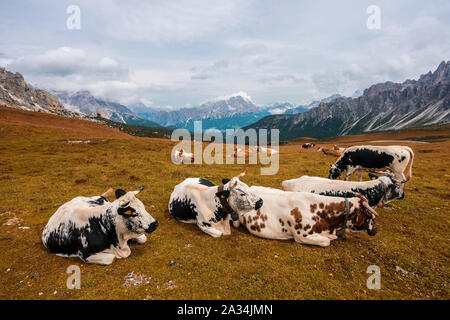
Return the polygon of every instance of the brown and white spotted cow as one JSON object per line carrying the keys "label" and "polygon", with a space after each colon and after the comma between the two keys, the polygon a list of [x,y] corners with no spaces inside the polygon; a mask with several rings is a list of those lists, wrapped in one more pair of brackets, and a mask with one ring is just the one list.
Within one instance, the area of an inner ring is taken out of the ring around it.
{"label": "brown and white spotted cow", "polygon": [[288,192],[276,189],[252,186],[249,190],[264,200],[264,205],[260,209],[239,213],[239,221],[232,223],[236,227],[242,224],[254,235],[262,238],[283,240],[292,238],[297,242],[305,244],[316,245],[325,247],[330,245],[330,240],[337,239],[337,232],[341,230],[360,231],[366,231],[372,237],[378,232],[374,220],[376,213],[368,204],[367,200],[361,194],[348,199],[348,212],[345,198],[324,196],[310,193],[296,192]]}
{"label": "brown and white spotted cow", "polygon": [[177,164],[186,164],[193,163],[194,161],[194,157],[193,153],[186,152],[182,149],[178,150],[174,150],[176,151],[173,153],[173,162]]}

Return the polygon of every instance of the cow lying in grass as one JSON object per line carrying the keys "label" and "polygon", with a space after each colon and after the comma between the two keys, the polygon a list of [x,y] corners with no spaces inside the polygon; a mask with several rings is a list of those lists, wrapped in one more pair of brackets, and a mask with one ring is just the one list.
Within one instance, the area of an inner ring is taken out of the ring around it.
{"label": "cow lying in grass", "polygon": [[116,198],[115,202],[110,202],[105,198],[111,190],[101,196],[85,197],[77,197],[59,207],[49,220],[42,234],[42,242],[51,252],[64,257],[80,257],[84,262],[106,265],[111,264],[115,258],[125,258],[129,256],[131,251],[128,245],[128,240],[134,240],[141,244],[146,242],[147,238],[144,232],[152,233],[159,224],[146,210],[142,202],[136,196],[143,188],[137,191],[127,192],[120,189],[115,191]]}
{"label": "cow lying in grass", "polygon": [[303,176],[296,179],[286,180],[282,182],[282,187],[284,191],[303,192],[308,192],[326,196],[345,197],[353,197],[357,194],[360,194],[367,198],[369,205],[373,208],[381,204],[386,204],[395,199],[404,199],[403,184],[395,180],[392,175],[387,174],[379,177],[372,175],[375,179],[375,180],[361,182],[334,180],[317,177]]}
{"label": "cow lying in grass", "polygon": [[378,232],[374,220],[376,213],[369,205],[366,199],[360,195],[348,199],[348,212],[345,198],[323,196],[310,193],[298,192],[288,192],[277,189],[253,186],[248,189],[264,201],[264,206],[258,210],[252,210],[238,213],[239,221],[232,224],[237,228],[241,224],[245,226],[250,233],[262,238],[283,240],[293,238],[297,243],[316,245],[325,247],[330,245],[330,241],[336,239],[338,230],[365,231],[372,237]]}
{"label": "cow lying in grass", "polygon": [[[412,168],[414,156],[413,150],[409,147],[405,146],[377,146],[363,145],[361,146],[354,146],[347,148],[334,164],[330,165],[329,174],[329,179],[337,179],[341,175],[343,171],[346,171],[345,181],[356,171],[358,171],[359,180],[362,181],[362,171],[378,172],[387,170],[392,173],[395,179],[403,183],[408,181],[412,175]],[[408,165],[410,162],[408,178],[405,178],[404,171]]]}
{"label": "cow lying in grass", "polygon": [[193,153],[190,153],[186,152],[182,149],[178,150],[175,150],[175,151],[173,155],[173,159],[176,164],[186,164],[193,163],[194,161],[194,157]]}
{"label": "cow lying in grass", "polygon": [[243,173],[235,177],[222,186],[217,186],[205,179],[199,178],[189,178],[177,185],[171,195],[169,203],[169,210],[173,217],[179,221],[187,223],[195,223],[201,230],[215,238],[224,235],[231,235],[230,222],[231,219],[235,220],[239,219],[237,214],[260,209],[263,203],[261,199],[250,191],[248,186],[239,179],[246,173]]}
{"label": "cow lying in grass", "polygon": [[256,150],[259,153],[265,153],[269,156],[273,154],[277,154],[279,152],[275,149],[270,148],[266,147],[258,146],[257,145]]}

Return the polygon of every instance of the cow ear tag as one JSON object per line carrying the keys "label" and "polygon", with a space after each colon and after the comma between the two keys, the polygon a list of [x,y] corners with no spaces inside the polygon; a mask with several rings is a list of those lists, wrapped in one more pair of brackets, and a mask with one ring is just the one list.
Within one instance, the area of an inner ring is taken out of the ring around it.
{"label": "cow ear tag", "polygon": [[131,215],[132,214],[132,210],[128,210],[123,213],[126,215]]}
{"label": "cow ear tag", "polygon": [[356,223],[360,222],[359,221],[359,217],[357,215],[356,219]]}
{"label": "cow ear tag", "polygon": [[223,199],[225,198],[225,195],[223,194],[221,194],[220,198]]}

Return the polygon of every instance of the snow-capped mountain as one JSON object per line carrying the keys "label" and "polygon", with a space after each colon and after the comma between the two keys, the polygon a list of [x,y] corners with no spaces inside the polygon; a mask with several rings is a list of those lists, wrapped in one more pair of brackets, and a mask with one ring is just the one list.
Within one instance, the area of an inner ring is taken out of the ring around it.
{"label": "snow-capped mountain", "polygon": [[200,106],[169,111],[159,109],[149,108],[141,104],[136,104],[132,106],[133,110],[141,117],[161,124],[168,127],[185,128],[192,131],[194,126],[194,121],[201,120],[203,129],[214,128],[220,130],[243,127],[255,122],[268,115],[275,114],[281,114],[296,107],[288,102],[276,103],[266,106],[257,106],[245,92],[241,92],[227,96],[222,96],[203,102]]}
{"label": "snow-capped mountain", "polygon": [[417,80],[407,80],[402,83],[387,82],[376,84],[364,90],[363,95],[355,99],[342,97],[334,99],[330,102],[324,102],[304,113],[292,115],[274,115],[266,117],[247,128],[280,128],[280,138],[284,140],[305,136],[320,138],[333,136],[391,130],[450,123],[450,61],[443,61],[435,71],[423,75]]}
{"label": "snow-capped mountain", "polygon": [[277,102],[266,106],[265,107],[270,114],[284,114],[295,109],[296,107],[292,104],[288,102]]}
{"label": "snow-capped mountain", "polygon": [[137,125],[152,127],[160,126],[159,124],[139,117],[138,115],[125,106],[118,103],[103,100],[94,96],[87,91],[70,92],[62,91],[51,91],[62,103],[68,110],[90,116],[98,114],[103,118],[116,122]]}
{"label": "snow-capped mountain", "polygon": [[315,100],[310,103],[310,104],[303,106],[299,106],[288,109],[283,113],[285,114],[297,114],[305,112],[312,108],[316,107],[322,102],[330,102],[334,100],[335,99],[343,97],[342,95],[338,94],[334,94],[330,96],[320,100]]}

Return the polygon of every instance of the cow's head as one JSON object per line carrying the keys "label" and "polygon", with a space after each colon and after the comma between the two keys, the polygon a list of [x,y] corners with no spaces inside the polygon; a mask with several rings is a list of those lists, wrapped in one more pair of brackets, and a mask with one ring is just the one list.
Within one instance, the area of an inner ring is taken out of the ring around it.
{"label": "cow's head", "polygon": [[357,195],[360,199],[360,206],[354,210],[354,213],[349,220],[351,221],[350,230],[357,231],[365,231],[371,236],[375,236],[377,232],[377,228],[374,220],[377,214],[374,209],[370,207],[366,198],[361,195]]}
{"label": "cow's head", "polygon": [[244,172],[239,175],[231,179],[225,179],[221,181],[224,183],[224,190],[223,192],[231,208],[238,214],[247,212],[251,210],[257,210],[261,208],[263,204],[263,200],[258,196],[252,192],[250,190],[248,186],[239,179],[246,174]]}
{"label": "cow's head", "polygon": [[331,164],[330,166],[329,173],[329,177],[327,178],[335,180],[336,179],[341,175],[341,169],[340,169],[335,165],[337,164]]}
{"label": "cow's head", "polygon": [[396,199],[400,199],[400,200],[404,199],[404,191],[403,189],[404,183],[395,180],[393,176],[389,174],[385,174],[379,177],[373,174],[369,173],[369,177],[372,179],[379,179],[384,183],[387,188],[387,189],[382,201],[383,204],[386,204]]}
{"label": "cow's head", "polygon": [[115,194],[117,199],[116,201],[118,206],[117,211],[119,217],[127,229],[132,232],[137,233],[141,233],[145,232],[150,233],[154,231],[157,227],[158,223],[146,210],[143,203],[135,196],[145,188],[141,188],[140,190],[127,192],[121,189],[116,189]]}

